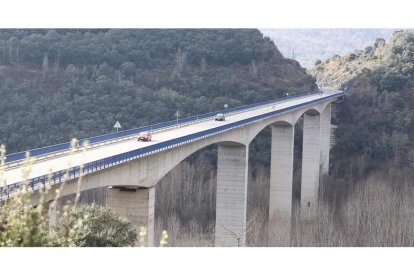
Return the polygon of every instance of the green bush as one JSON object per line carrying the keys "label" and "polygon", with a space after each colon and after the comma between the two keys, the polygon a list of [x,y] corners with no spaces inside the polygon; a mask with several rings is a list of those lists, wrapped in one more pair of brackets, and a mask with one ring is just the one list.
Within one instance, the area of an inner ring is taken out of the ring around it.
{"label": "green bush", "polygon": [[130,223],[126,219],[117,217],[112,211],[108,209],[95,204],[90,205],[82,205],[75,208],[67,208],[60,219],[58,224],[54,229],[52,234],[57,242],[62,246],[95,247],[117,247],[134,246],[137,239],[137,234]]}
{"label": "green bush", "polygon": [[46,229],[45,223],[46,221],[43,212],[43,206],[41,204],[34,208],[28,204],[30,200],[26,200],[26,196],[21,196],[10,200],[7,204],[1,203],[0,208],[0,247],[39,247],[56,245]]}
{"label": "green bush", "polygon": [[126,219],[118,217],[108,209],[95,205],[84,205],[77,207],[65,206],[63,214],[57,226],[51,231],[47,231],[47,212],[42,203],[33,208],[30,203],[30,192],[16,197],[6,203],[0,203],[0,247],[37,247],[60,246],[91,247],[109,247],[134,246],[137,239],[137,234],[130,224]]}

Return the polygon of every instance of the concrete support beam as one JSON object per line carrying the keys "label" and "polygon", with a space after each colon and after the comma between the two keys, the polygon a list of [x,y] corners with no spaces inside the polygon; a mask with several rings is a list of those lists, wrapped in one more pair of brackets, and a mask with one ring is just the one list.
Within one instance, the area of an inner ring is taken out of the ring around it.
{"label": "concrete support beam", "polygon": [[247,195],[248,161],[248,146],[234,143],[224,143],[218,145],[217,183],[216,210],[215,246],[245,246],[246,232],[246,217]]}
{"label": "concrete support beam", "polygon": [[58,219],[58,212],[57,207],[51,207],[53,201],[47,201],[49,202],[45,202],[43,208],[43,214],[46,219],[45,229],[50,231],[57,225]]}
{"label": "concrete support beam", "polygon": [[288,221],[290,226],[291,211],[292,205],[292,191],[293,169],[293,159],[294,137],[294,126],[286,124],[287,125],[271,125],[272,134],[271,153],[270,193],[269,204],[269,219],[276,217],[279,219],[282,217]]}
{"label": "concrete support beam", "polygon": [[53,229],[57,224],[58,220],[58,216],[57,212],[56,207],[54,208],[48,208],[48,225],[49,231]]}
{"label": "concrete support beam", "polygon": [[126,218],[133,226],[136,230],[139,236],[141,226],[147,228],[147,233],[146,246],[154,246],[154,218],[155,196],[155,186],[150,188],[128,189],[120,187],[116,187],[108,188],[107,191],[106,206],[117,214]]}
{"label": "concrete support beam", "polygon": [[318,200],[319,178],[320,174],[321,142],[321,119],[319,114],[304,114],[303,137],[302,169],[301,192],[301,209],[304,210],[315,207]]}
{"label": "concrete support beam", "polygon": [[321,115],[321,158],[320,162],[321,166],[321,175],[324,175],[329,174],[329,159],[330,145],[331,123],[331,104],[328,104],[326,108],[323,111]]}

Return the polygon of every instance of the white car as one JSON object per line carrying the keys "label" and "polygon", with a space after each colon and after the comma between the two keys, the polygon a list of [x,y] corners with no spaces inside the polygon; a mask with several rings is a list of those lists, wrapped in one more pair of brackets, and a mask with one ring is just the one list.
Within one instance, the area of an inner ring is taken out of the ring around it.
{"label": "white car", "polygon": [[225,117],[223,113],[218,113],[215,118],[215,121],[225,121]]}
{"label": "white car", "polygon": [[150,132],[149,131],[145,131],[140,133],[139,134],[137,140],[140,141],[150,141],[152,140],[152,136]]}

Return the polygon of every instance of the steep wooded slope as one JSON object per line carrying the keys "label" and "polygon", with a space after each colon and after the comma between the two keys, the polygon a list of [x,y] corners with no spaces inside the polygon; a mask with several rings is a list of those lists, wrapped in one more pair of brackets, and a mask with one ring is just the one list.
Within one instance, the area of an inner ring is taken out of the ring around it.
{"label": "steep wooded slope", "polygon": [[188,29],[164,29],[102,30],[0,30],[0,142],[8,145],[8,153],[67,141],[73,137],[81,138],[111,132],[115,122],[119,120],[125,129],[172,119],[177,110],[184,116],[221,109],[226,102],[231,107],[281,97],[287,92],[301,92],[315,87],[315,82],[296,61],[284,58],[272,42],[255,29]]}

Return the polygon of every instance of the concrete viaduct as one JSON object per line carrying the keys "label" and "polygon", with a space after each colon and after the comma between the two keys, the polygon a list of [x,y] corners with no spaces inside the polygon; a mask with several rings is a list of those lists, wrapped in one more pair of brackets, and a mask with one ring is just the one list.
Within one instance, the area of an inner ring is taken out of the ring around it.
{"label": "concrete viaduct", "polygon": [[[303,115],[303,144],[301,190],[301,209],[311,208],[317,204],[320,175],[327,174],[329,169],[331,103],[344,96],[342,91],[323,89],[315,93],[307,93],[292,97],[226,110],[226,120],[222,122],[214,121],[214,114],[202,115],[163,125],[151,127],[154,139],[150,142],[136,142],[136,133],[143,129],[137,129],[106,137],[93,140],[85,152],[80,150],[81,146],[70,155],[66,146],[50,147],[42,151],[31,151],[35,161],[31,169],[29,186],[35,190],[49,181],[53,184],[48,200],[52,200],[56,190],[65,182],[60,196],[76,193],[78,177],[82,174],[81,191],[98,188],[106,187],[106,205],[115,212],[127,218],[137,230],[142,225],[148,229],[148,246],[154,245],[154,228],[155,186],[166,174],[187,157],[210,144],[218,144],[215,246],[236,246],[234,238],[229,230],[240,236],[240,246],[245,246],[246,211],[247,199],[249,144],[264,127],[271,126],[271,162],[269,216],[281,216],[289,221],[291,217],[294,134],[294,126]],[[23,182],[21,155],[7,155],[5,173],[7,182],[7,186],[1,188],[0,193],[3,199],[9,197]],[[34,192],[33,203],[37,200],[38,193]]]}

